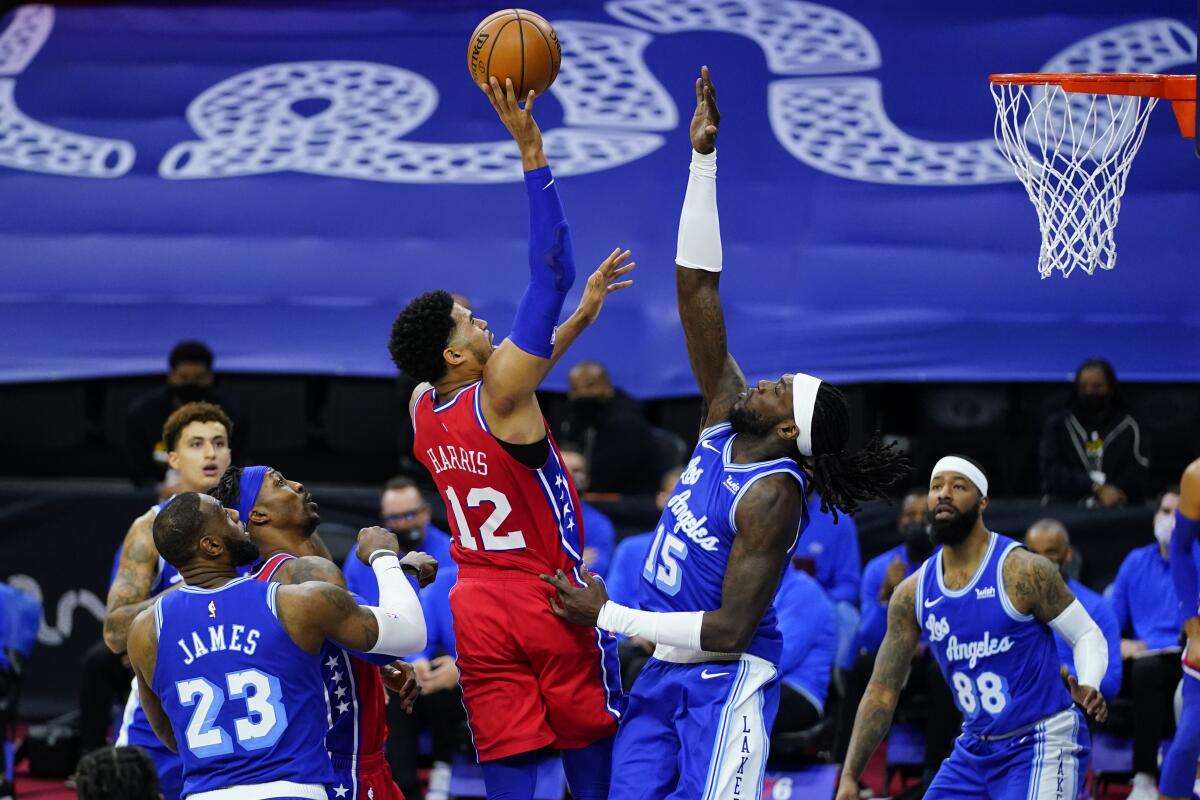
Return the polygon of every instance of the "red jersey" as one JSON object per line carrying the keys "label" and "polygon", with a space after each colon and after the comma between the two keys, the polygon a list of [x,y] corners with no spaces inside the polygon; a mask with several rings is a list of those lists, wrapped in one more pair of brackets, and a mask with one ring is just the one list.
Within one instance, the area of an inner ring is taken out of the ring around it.
{"label": "red jersey", "polygon": [[541,468],[528,468],[511,456],[490,432],[481,410],[481,382],[474,383],[439,405],[435,404],[435,391],[427,388],[414,405],[414,455],[429,470],[446,505],[452,533],[451,555],[461,567],[521,571],[532,574],[553,574],[558,568],[573,576],[582,556],[584,539],[577,492],[547,426],[550,454]]}

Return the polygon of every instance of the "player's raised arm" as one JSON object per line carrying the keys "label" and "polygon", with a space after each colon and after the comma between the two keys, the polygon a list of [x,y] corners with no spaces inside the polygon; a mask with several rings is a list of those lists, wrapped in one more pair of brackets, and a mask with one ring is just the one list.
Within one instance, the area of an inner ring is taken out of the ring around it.
{"label": "player's raised arm", "polygon": [[888,623],[885,637],[877,654],[872,675],[857,711],[838,789],[835,800],[856,800],[859,796],[859,781],[867,763],[889,729],[901,690],[906,682],[913,657],[921,637],[914,606],[916,576],[910,576],[897,587],[888,606]]}
{"label": "player's raised arm", "polygon": [[140,703],[155,734],[166,747],[173,752],[177,752],[177,744],[171,723],[152,687],[152,683],[157,660],[157,635],[153,608],[147,608],[138,614],[129,627],[127,640],[129,660],[136,676]]}
{"label": "player's raised arm", "polygon": [[323,581],[315,581],[279,587],[277,598],[280,620],[298,646],[309,652],[316,653],[326,638],[350,650],[401,657],[421,651],[426,647],[427,630],[419,599],[404,574],[405,569],[414,573],[423,585],[431,582],[436,575],[436,561],[422,553],[410,553],[402,560],[397,557],[398,543],[390,531],[377,527],[360,530],[358,541],[358,556],[373,568],[380,590],[379,606],[360,606],[345,589]]}
{"label": "player's raised arm", "polygon": [[153,544],[152,526],[154,517],[152,512],[147,512],[133,522],[124,539],[117,574],[108,592],[103,630],[103,638],[109,649],[117,654],[126,652],[127,638],[131,625],[138,614],[153,602],[149,597],[158,567],[158,553]]}
{"label": "player's raised arm", "polygon": [[1098,689],[1107,670],[1108,650],[1106,639],[1100,629],[1065,583],[1058,567],[1045,558],[1024,549],[1014,549],[1004,561],[1003,568],[1004,583],[1018,612],[1031,614],[1063,637],[1072,647],[1077,678],[1067,678],[1073,699],[1091,716],[1102,722],[1107,718],[1106,704]]}
{"label": "player's raised arm", "polygon": [[716,199],[716,160],[715,143],[720,122],[715,90],[706,66],[696,82],[696,107],[690,128],[692,155],[689,180],[679,224],[676,275],[678,306],[691,366],[704,400],[704,425],[708,426],[724,420],[737,395],[746,388],[745,377],[728,351],[725,323],[719,295],[719,282],[723,259]]}

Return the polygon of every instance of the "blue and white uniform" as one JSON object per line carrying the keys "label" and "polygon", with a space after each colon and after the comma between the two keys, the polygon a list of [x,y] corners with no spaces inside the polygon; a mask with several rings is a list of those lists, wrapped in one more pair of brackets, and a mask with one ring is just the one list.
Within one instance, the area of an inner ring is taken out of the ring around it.
{"label": "blue and white uniform", "polygon": [[[136,679],[134,679],[125,707],[115,746],[135,746],[143,748],[150,757],[157,771],[164,800],[179,800],[182,795],[182,762],[177,754],[172,752],[161,743],[154,732],[141,706]],[[181,577],[173,566],[167,563],[160,555],[148,597],[154,597],[180,581]],[[123,549],[123,545],[117,549],[109,585],[115,580]],[[154,516],[174,498],[169,498],[150,508]]]}
{"label": "blue and white uniform", "polygon": [[324,742],[330,722],[319,656],[307,653],[295,644],[277,617],[276,596],[280,585],[242,577],[214,590],[188,586],[159,598],[154,607],[159,649],[152,684],[172,725],[183,764],[184,796],[199,800],[235,800],[242,798],[326,800],[334,776]]}
{"label": "blue and white uniform", "polygon": [[[771,729],[779,705],[779,663],[784,645],[773,605],[768,608],[744,654],[722,654],[660,646],[636,680],[615,744],[610,797],[614,800],[681,798],[700,800],[761,797]],[[767,476],[782,474],[796,479],[803,494],[808,479],[793,458],[746,464],[733,463],[730,453],[735,436],[728,422],[705,429],[666,505],[644,561],[640,586],[640,608],[660,612],[714,611],[722,605],[722,589],[730,550],[738,533],[735,518],[738,504],[754,483]],[[808,520],[807,509],[789,547],[789,556]],[[780,581],[778,576],[761,576],[764,581]]]}
{"label": "blue and white uniform", "polygon": [[917,573],[915,609],[921,632],[939,666],[963,717],[963,731],[925,796],[929,800],[1073,800],[1077,795],[1089,746],[1087,728],[1059,674],[1059,661],[1053,631],[1033,616],[1017,612],[1004,587],[1002,570],[1005,559],[1020,543],[991,532],[986,553],[974,577],[962,589],[950,590],[944,585],[941,552],[926,560]]}

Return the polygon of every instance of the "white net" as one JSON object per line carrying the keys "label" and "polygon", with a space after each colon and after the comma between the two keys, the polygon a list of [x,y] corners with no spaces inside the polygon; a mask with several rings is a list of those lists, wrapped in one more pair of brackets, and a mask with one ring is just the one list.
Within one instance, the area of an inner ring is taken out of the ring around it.
{"label": "white net", "polygon": [[1116,265],[1115,229],[1130,167],[1144,137],[1148,119],[1158,98],[1071,93],[1054,84],[993,83],[991,89],[997,108],[995,138],[1002,155],[1010,162],[1037,211],[1042,240],[1037,269],[1044,279],[1058,269],[1065,278],[1077,267],[1090,275],[1098,268],[1111,269]]}

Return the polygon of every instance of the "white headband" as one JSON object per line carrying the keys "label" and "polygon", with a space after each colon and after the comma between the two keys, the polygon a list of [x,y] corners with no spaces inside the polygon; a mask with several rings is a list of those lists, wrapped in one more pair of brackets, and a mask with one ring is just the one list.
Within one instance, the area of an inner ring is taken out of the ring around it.
{"label": "white headband", "polygon": [[817,394],[822,381],[812,376],[797,372],[793,378],[793,410],[794,418],[799,430],[797,441],[797,446],[800,453],[805,456],[812,456],[812,423]]}
{"label": "white headband", "polygon": [[984,497],[988,496],[988,482],[983,472],[972,463],[960,457],[954,456],[947,456],[940,459],[934,467],[931,474],[931,484],[934,477],[943,472],[956,472],[966,477],[973,483]]}

